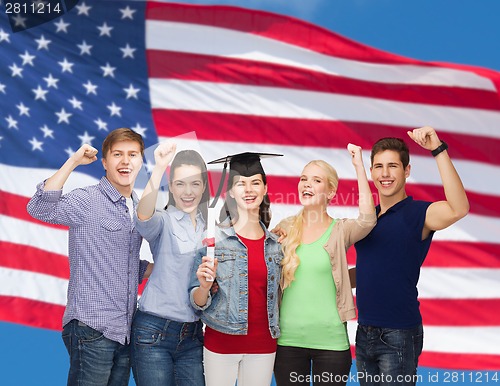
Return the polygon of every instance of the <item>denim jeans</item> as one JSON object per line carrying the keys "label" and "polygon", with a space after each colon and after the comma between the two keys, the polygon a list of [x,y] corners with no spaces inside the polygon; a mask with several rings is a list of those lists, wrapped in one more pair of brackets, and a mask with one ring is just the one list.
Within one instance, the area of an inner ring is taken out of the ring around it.
{"label": "denim jeans", "polygon": [[178,322],[166,319],[143,312],[137,311],[134,317],[131,336],[131,351],[133,375],[137,386],[205,386],[203,367],[203,334],[201,321],[190,323]]}
{"label": "denim jeans", "polygon": [[422,351],[423,341],[423,327],[420,325],[412,329],[392,329],[358,325],[356,336],[356,362],[358,374],[358,379],[361,386],[384,385],[415,385],[417,378],[418,359]]}
{"label": "denim jeans", "polygon": [[62,338],[70,357],[70,367],[67,386],[128,386],[130,375],[130,354],[129,345],[125,346],[119,343],[104,337],[102,333],[91,328],[75,319],[74,319],[64,326],[62,333]]}

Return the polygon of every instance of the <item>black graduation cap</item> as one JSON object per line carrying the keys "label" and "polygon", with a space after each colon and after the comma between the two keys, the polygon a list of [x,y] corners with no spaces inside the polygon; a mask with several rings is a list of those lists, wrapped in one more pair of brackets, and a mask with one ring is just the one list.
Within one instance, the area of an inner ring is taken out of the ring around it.
{"label": "black graduation cap", "polygon": [[212,203],[210,207],[215,207],[222,190],[227,169],[227,165],[229,162],[230,177],[234,175],[240,175],[245,177],[249,177],[258,174],[266,175],[260,161],[261,158],[269,158],[283,156],[283,154],[248,152],[238,154],[230,155],[209,162],[206,164],[218,164],[223,163],[224,165],[220,183]]}

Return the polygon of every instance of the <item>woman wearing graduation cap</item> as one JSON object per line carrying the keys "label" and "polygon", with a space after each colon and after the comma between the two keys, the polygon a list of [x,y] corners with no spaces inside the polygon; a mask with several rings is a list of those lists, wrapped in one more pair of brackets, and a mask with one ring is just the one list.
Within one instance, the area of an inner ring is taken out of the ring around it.
{"label": "woman wearing graduation cap", "polygon": [[[230,168],[226,201],[220,215],[220,223],[215,232],[215,255],[218,265],[216,269],[212,268],[208,258],[200,255],[198,260],[200,264],[194,282],[197,286],[191,291],[192,304],[196,308],[203,310],[201,318],[206,325],[204,355],[205,378],[207,386],[234,386],[236,379],[239,385],[250,386],[263,386],[271,384],[277,342],[280,332],[278,322],[278,293],[280,277],[280,265],[282,258],[281,246],[277,241],[277,237],[267,230],[270,221],[269,200],[267,193],[266,176],[259,158],[273,155],[258,153],[243,153],[211,162],[211,163],[230,162]],[[210,289],[213,282],[206,280],[214,276],[218,286],[216,294],[210,295]]]}
{"label": "woman wearing graduation cap", "polygon": [[345,251],[353,244],[368,235],[376,223],[375,208],[362,160],[360,147],[349,144],[348,148],[357,175],[359,194],[359,215],[357,219],[334,219],[327,213],[327,207],[336,194],[338,183],[338,177],[334,168],[323,160],[310,161],[303,169],[298,185],[298,191],[302,209],[298,214],[281,222],[278,226],[283,227],[287,235],[283,242],[284,257],[281,284],[283,295],[280,310],[280,319],[281,335],[279,339],[275,367],[275,378],[278,386],[302,384],[309,385],[312,373],[313,384],[346,385],[352,361],[346,325],[346,321],[356,317]]}
{"label": "woman wearing graduation cap", "polygon": [[[203,235],[209,195],[208,189],[206,164],[198,152],[191,150],[184,150],[177,153],[175,144],[166,142],[159,145],[154,152],[155,166],[137,208],[136,226],[140,234],[149,242],[155,266],[139,301],[138,309],[133,320],[131,336],[131,350],[132,368],[136,385],[141,386],[175,385],[184,386],[204,386],[203,361],[203,332],[199,314],[191,306],[188,293],[196,251]],[[170,162],[169,187],[169,200],[165,210],[155,210],[161,181]]]}

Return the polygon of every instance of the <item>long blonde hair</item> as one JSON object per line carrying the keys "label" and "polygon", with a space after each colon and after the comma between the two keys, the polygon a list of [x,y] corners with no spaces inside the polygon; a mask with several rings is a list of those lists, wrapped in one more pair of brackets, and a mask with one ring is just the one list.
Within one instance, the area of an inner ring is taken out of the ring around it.
{"label": "long blonde hair", "polygon": [[[280,285],[282,290],[290,286],[295,277],[295,272],[300,263],[300,259],[296,253],[296,251],[301,242],[303,230],[303,209],[301,209],[297,215],[288,218],[282,221],[279,225],[287,231],[287,236],[282,243],[282,247],[284,255],[282,262],[282,272]],[[306,164],[304,169],[310,165],[315,165],[321,168],[326,174],[329,188],[336,191],[338,186],[339,179],[336,171],[328,162],[321,160],[314,160]]]}

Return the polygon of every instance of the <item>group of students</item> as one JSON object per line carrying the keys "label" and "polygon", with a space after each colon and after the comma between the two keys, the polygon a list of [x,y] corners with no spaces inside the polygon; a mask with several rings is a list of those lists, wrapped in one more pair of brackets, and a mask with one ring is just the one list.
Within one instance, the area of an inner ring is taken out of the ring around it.
{"label": "group of students", "polygon": [[[415,375],[423,340],[422,318],[419,311],[416,284],[434,232],[449,226],[467,214],[469,206],[463,185],[448,155],[446,143],[440,141],[434,129],[427,126],[408,132],[409,137],[435,156],[447,200],[430,203],[416,200],[406,194],[405,183],[410,171],[408,146],[399,138],[382,138],[371,151],[371,177],[378,191],[379,205],[375,207],[362,159],[361,147],[347,146],[357,175],[359,194],[359,216],[355,219],[333,219],[327,210],[337,191],[338,177],[334,167],[322,160],[307,162],[298,181],[298,196],[302,207],[298,214],[283,220],[271,231],[267,229],[271,220],[267,181],[258,153],[244,153],[226,158],[229,168],[226,196],[215,232],[215,260],[207,257],[205,235],[209,194],[207,167],[202,157],[194,150],[176,151],[175,143],[161,143],[154,152],[155,165],[140,201],[132,189],[142,163],[144,144],[140,135],[127,128],[111,131],[102,146],[102,162],[106,173],[98,184],[62,194],[62,187],[75,167],[97,161],[97,150],[84,144],[54,175],[38,185],[27,212],[45,222],[69,225],[69,250],[70,276],[62,336],[70,357],[68,385],[128,385],[131,367],[137,385],[232,386],[270,386],[274,374],[277,385],[346,384],[352,361],[346,321],[357,317],[351,288],[356,286],[358,325],[356,336],[356,359],[361,385],[378,384],[388,379],[394,384],[415,384],[405,375]],[[162,179],[169,164],[169,201],[164,210],[155,209]],[[139,260],[142,236],[149,242],[155,264]],[[347,265],[346,250],[355,244],[357,258],[355,273]],[[137,304],[138,285],[145,277],[149,279]]]}

